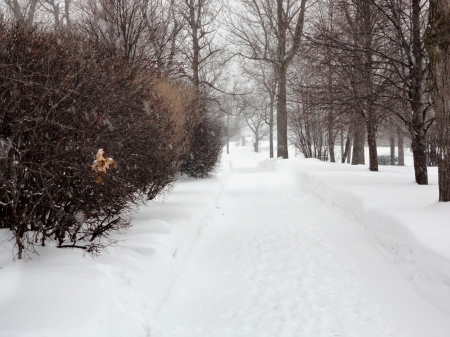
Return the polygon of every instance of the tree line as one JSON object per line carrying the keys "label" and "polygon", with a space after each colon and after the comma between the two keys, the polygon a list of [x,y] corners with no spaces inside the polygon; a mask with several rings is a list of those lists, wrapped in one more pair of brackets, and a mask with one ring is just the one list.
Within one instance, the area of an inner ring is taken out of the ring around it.
{"label": "tree line", "polygon": [[[403,164],[404,139],[412,148],[416,183],[428,185],[428,165],[438,165],[440,201],[450,201],[450,139],[447,97],[448,75],[446,68],[449,44],[447,0],[243,0],[231,2],[214,0],[6,0],[0,4],[0,92],[1,108],[0,131],[0,226],[13,230],[20,259],[25,249],[56,239],[59,247],[76,246],[95,252],[112,241],[111,232],[129,227],[129,215],[140,200],[153,198],[167,189],[180,173],[202,178],[212,171],[219,158],[223,137],[229,139],[240,127],[237,118],[241,116],[255,137],[255,152],[262,137],[270,138],[270,156],[288,158],[288,144],[294,145],[304,156],[337,161],[336,144],[341,144],[340,161],[355,164],[365,164],[365,144],[369,149],[369,170],[378,171],[377,145],[382,134],[388,137],[393,150],[397,139],[399,165]],[[102,175],[103,183],[97,183],[91,165],[100,148],[118,164]],[[391,151],[391,165],[396,162]]]}
{"label": "tree line", "polygon": [[[267,119],[271,98],[275,92],[277,139],[277,157],[287,158],[286,138],[306,157],[336,161],[335,149],[338,142],[341,146],[341,161],[353,164],[365,164],[365,144],[369,151],[369,170],[378,171],[377,143],[382,135],[391,142],[391,164],[395,164],[393,149],[398,139],[399,164],[403,165],[405,138],[412,149],[414,163],[415,181],[420,185],[428,184],[428,166],[437,165],[439,170],[439,201],[450,201],[450,123],[447,100],[448,76],[447,68],[449,32],[447,28],[449,2],[445,0],[298,0],[294,1],[276,0],[243,0],[230,6],[225,22],[230,38],[240,58],[242,71],[258,93],[266,99],[265,108],[254,108],[271,130],[275,125]],[[250,105],[243,98],[240,105],[243,110],[251,111]]]}

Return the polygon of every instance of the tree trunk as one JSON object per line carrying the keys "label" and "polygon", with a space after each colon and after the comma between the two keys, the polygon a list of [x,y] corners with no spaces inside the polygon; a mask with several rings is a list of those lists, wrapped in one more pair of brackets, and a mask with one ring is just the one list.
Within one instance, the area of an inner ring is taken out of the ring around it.
{"label": "tree trunk", "polygon": [[278,86],[277,109],[277,157],[281,157],[284,159],[288,158],[287,128],[287,94],[286,67],[285,65],[281,65],[278,70]]}
{"label": "tree trunk", "polygon": [[72,25],[70,15],[70,4],[71,0],[65,0],[64,3],[65,18],[66,22],[66,26],[70,29]]}
{"label": "tree trunk", "polygon": [[254,152],[258,153],[259,151],[259,138],[256,138],[254,144],[253,143],[254,151]]}
{"label": "tree trunk", "polygon": [[29,4],[28,13],[27,18],[26,27],[28,30],[31,29],[34,23],[34,19],[38,3],[38,0],[31,0]]}
{"label": "tree trunk", "polygon": [[412,130],[410,130],[412,137],[412,147],[414,159],[415,176],[416,182],[420,185],[428,185],[426,145],[426,134],[425,115],[422,101],[423,97],[423,86],[424,72],[423,67],[424,53],[422,41],[420,10],[420,0],[411,0],[412,14],[412,53],[415,61],[411,71],[411,82],[410,99],[412,111]]}
{"label": "tree trunk", "polygon": [[449,73],[450,69],[450,0],[430,0],[429,17],[429,25],[427,30],[425,43],[430,59],[430,70],[429,85],[436,115],[437,143],[437,155],[439,186],[439,201],[446,202],[450,202],[450,103],[448,98],[450,97],[450,77]]}
{"label": "tree trunk", "polygon": [[415,174],[415,178],[416,182],[420,185],[427,185],[428,183],[427,161],[426,150],[427,146],[426,145],[426,138],[424,132],[418,132],[412,139],[412,148],[414,164]]}
{"label": "tree trunk", "polygon": [[344,163],[345,163],[344,152],[344,140],[343,131],[341,128],[340,133],[340,138],[341,154],[341,162]]}
{"label": "tree trunk", "polygon": [[395,165],[395,138],[393,132],[391,132],[390,137],[390,163],[391,165]]}
{"label": "tree trunk", "polygon": [[229,153],[229,146],[230,138],[229,133],[230,135],[229,126],[229,115],[227,115],[226,120],[227,125],[226,126],[226,133],[227,141],[227,145],[226,149],[228,155]]}
{"label": "tree trunk", "polygon": [[400,166],[404,166],[404,142],[403,135],[400,129],[399,129],[397,133],[398,147],[398,165]]}
{"label": "tree trunk", "polygon": [[55,30],[59,30],[62,28],[60,14],[60,10],[59,3],[57,3],[53,2],[52,5],[53,9],[54,23],[54,28]]}
{"label": "tree trunk", "polygon": [[[375,122],[369,119],[368,123],[367,124],[367,136],[369,151],[369,170],[372,171],[378,171],[378,161],[377,152],[376,133],[376,129]],[[364,142],[363,144],[363,151],[362,155],[364,159]],[[371,116],[373,115],[368,115]]]}
{"label": "tree trunk", "polygon": [[270,98],[270,106],[269,133],[269,144],[270,158],[273,158],[274,156],[273,138],[274,118],[274,100],[275,100],[273,91],[272,93],[271,91]]}
{"label": "tree trunk", "polygon": [[[350,150],[351,144],[351,139],[350,132],[348,132],[347,137],[347,139],[345,145],[345,150],[343,150],[342,160],[342,164],[343,162],[344,164],[347,157],[348,155],[350,159],[350,154],[351,148]],[[348,164],[350,161],[351,160],[348,160]],[[343,139],[342,142],[343,144]]]}
{"label": "tree trunk", "polygon": [[[363,126],[362,128],[363,123],[359,122],[356,126],[354,135],[353,139],[353,146],[352,165],[365,164],[364,152],[365,138],[365,134]],[[359,121],[362,118],[358,118]]]}
{"label": "tree trunk", "polygon": [[330,125],[328,132],[328,145],[330,162],[335,162],[335,156],[334,147],[335,145],[333,135],[333,131],[331,126]]}
{"label": "tree trunk", "polygon": [[200,28],[198,23],[199,19],[196,15],[196,7],[194,3],[189,3],[189,25],[191,29],[192,43],[192,73],[193,71],[192,77],[192,82],[195,88],[198,90],[200,85],[199,69],[200,61],[200,53],[199,30]]}
{"label": "tree trunk", "polygon": [[[335,143],[334,133],[333,130],[335,125],[334,114],[332,103],[328,108],[328,145],[330,162],[335,162],[335,153],[334,149]],[[328,92],[330,96],[333,91],[333,69],[331,65],[331,51],[328,46],[326,54],[328,59],[330,63],[328,69],[328,75],[327,73],[328,81]],[[332,25],[333,20],[332,13],[333,13],[331,9],[329,13],[330,15],[330,24]]]}
{"label": "tree trunk", "polygon": [[[347,164],[350,164],[352,159],[352,142],[350,133],[349,131],[348,138],[349,146],[347,158]],[[353,142],[354,144],[354,141]]]}

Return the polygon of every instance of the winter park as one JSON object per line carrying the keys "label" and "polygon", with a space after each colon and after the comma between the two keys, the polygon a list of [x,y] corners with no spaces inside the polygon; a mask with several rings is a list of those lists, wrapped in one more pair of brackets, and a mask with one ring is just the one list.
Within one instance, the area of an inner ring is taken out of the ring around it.
{"label": "winter park", "polygon": [[450,0],[0,0],[0,337],[450,337],[450,73]]}

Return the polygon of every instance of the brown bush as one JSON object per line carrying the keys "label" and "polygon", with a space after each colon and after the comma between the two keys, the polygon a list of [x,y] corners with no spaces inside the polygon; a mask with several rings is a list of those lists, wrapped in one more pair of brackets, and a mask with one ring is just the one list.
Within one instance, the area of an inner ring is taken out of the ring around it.
{"label": "brown bush", "polygon": [[[4,25],[0,26],[0,98],[2,108],[0,112],[0,138],[3,148],[0,164],[0,227],[12,229],[20,258],[26,249],[31,250],[36,243],[44,244],[48,239],[55,239],[60,247],[80,247],[95,252],[114,241],[112,233],[129,227],[129,213],[144,196],[152,198],[173,182],[179,169],[179,153],[184,151],[166,141],[174,138],[174,130],[179,128],[177,120],[163,104],[154,90],[155,77],[146,71],[145,75],[122,58],[112,57],[96,45],[77,35],[46,33],[33,30],[26,33],[17,28]],[[99,184],[90,167],[99,148],[103,148],[108,156],[113,157],[119,166],[102,175],[105,183]]]}
{"label": "brown bush", "polygon": [[201,120],[194,128],[191,136],[188,151],[182,155],[181,160],[180,172],[194,178],[202,178],[206,177],[213,172],[219,160],[225,142],[224,135],[224,126],[218,117],[214,116],[209,116],[203,101],[201,112]]}

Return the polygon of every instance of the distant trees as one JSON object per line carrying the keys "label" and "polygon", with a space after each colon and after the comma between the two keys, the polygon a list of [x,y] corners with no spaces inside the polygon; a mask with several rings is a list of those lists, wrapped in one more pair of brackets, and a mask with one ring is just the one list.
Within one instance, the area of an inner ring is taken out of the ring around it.
{"label": "distant trees", "polygon": [[290,75],[289,82],[292,93],[293,104],[291,102],[288,116],[289,134],[289,138],[290,144],[294,145],[297,151],[301,152],[305,158],[319,158],[324,152],[324,134],[322,126],[323,115],[310,89],[316,79],[317,69],[314,64],[297,59],[294,65],[295,69]]}
{"label": "distant trees", "polygon": [[[390,86],[384,75],[386,71],[385,66],[379,55],[389,48],[380,37],[383,24],[379,14],[374,8],[372,3],[366,0],[344,1],[335,2],[324,2],[323,8],[317,19],[318,24],[312,29],[311,36],[314,49],[321,57],[315,62],[320,62],[326,68],[328,75],[320,86],[329,98],[328,117],[329,125],[332,125],[333,115],[332,110],[336,109],[341,113],[345,110],[350,118],[352,125],[351,131],[353,135],[353,150],[352,163],[358,164],[364,162],[364,135],[367,134],[367,141],[369,149],[369,170],[378,171],[376,138],[378,129],[382,120],[387,116],[384,108],[385,98],[383,94]],[[333,139],[332,133],[328,138]]]}
{"label": "distant trees", "polygon": [[385,65],[386,71],[384,77],[391,83],[390,90],[386,94],[389,103],[384,106],[403,123],[410,134],[414,163],[416,182],[421,185],[428,184],[427,163],[427,134],[434,122],[433,111],[430,105],[430,100],[426,82],[429,61],[425,51],[423,38],[427,22],[428,0],[413,0],[409,2],[401,0],[391,1],[379,1],[371,0],[375,8],[382,16],[384,22],[382,33],[385,43],[392,47],[386,52],[380,52],[380,59]]}
{"label": "distant trees", "polygon": [[228,95],[222,95],[220,103],[225,114],[226,124],[225,130],[226,142],[226,151],[228,155],[230,152],[230,141],[232,137],[238,134],[241,129],[243,125],[241,118],[242,106],[237,100],[232,97]]}
{"label": "distant trees", "polygon": [[244,119],[247,126],[253,134],[254,140],[253,146],[255,152],[259,152],[259,147],[260,141],[270,133],[270,102],[257,98],[259,93],[255,93],[252,95],[247,97],[241,102],[242,110],[241,116]]}
{"label": "distant trees", "polygon": [[11,13],[14,19],[23,29],[27,30],[31,29],[34,23],[35,18],[39,3],[39,0],[27,0],[24,2],[17,0],[5,0],[5,4]]}
{"label": "distant trees", "polygon": [[2,10],[2,6],[8,14],[10,18],[17,22],[23,29],[29,30],[39,21],[45,22],[47,25],[49,22],[53,29],[58,30],[63,28],[72,26],[71,14],[72,4],[72,0],[6,0],[0,4],[0,13]]}
{"label": "distant trees", "polygon": [[[307,92],[309,108],[314,104],[315,109],[319,109],[322,116],[321,121],[322,129],[327,131],[326,139],[331,160],[335,137],[341,133],[341,143],[346,143],[347,150],[353,145],[352,155],[342,147],[342,159],[351,157],[352,164],[364,163],[364,143],[367,142],[369,149],[369,170],[378,171],[377,154],[377,141],[379,129],[390,123],[401,134],[405,130],[410,136],[414,160],[415,176],[417,184],[427,184],[427,152],[431,153],[426,139],[433,139],[434,112],[430,105],[430,98],[426,83],[428,67],[428,59],[424,49],[423,35],[426,28],[427,0],[414,0],[410,2],[402,0],[345,0],[333,1],[323,0],[315,4],[310,16],[304,46],[298,55],[299,60],[295,70],[299,75],[291,74],[291,78],[302,77],[301,85],[293,80],[291,87],[294,102]],[[314,69],[314,73],[306,76],[307,68]],[[347,142],[343,139],[347,132]],[[402,141],[404,137],[397,137]]]}
{"label": "distant trees", "polygon": [[[336,138],[340,135],[341,147],[341,161],[356,164],[364,163],[364,143],[369,146],[369,170],[378,171],[377,152],[377,142],[380,130],[386,130],[391,142],[391,151],[395,150],[394,139],[398,140],[398,165],[404,165],[404,137],[409,136],[414,162],[415,181],[421,185],[428,184],[427,165],[438,165],[442,191],[448,190],[449,168],[445,168],[445,144],[448,133],[448,119],[445,115],[444,99],[446,87],[445,64],[448,51],[445,44],[447,40],[445,11],[446,2],[435,0],[428,5],[428,0],[345,0],[333,1],[324,0],[313,3],[308,15],[303,42],[292,62],[287,75],[287,103],[289,119],[290,142],[307,157],[328,158],[333,161]],[[262,54],[272,55],[273,48],[266,48]],[[244,40],[253,35],[240,32]],[[274,47],[276,38],[272,37],[269,46]],[[440,200],[449,200],[441,191]],[[253,54],[245,56],[250,58],[258,53],[257,49]],[[426,34],[428,12],[430,20]],[[252,33],[252,24],[248,30]]]}
{"label": "distant trees", "polygon": [[242,49],[240,53],[244,58],[271,64],[274,68],[277,80],[277,121],[277,157],[288,158],[287,109],[287,78],[288,70],[299,49],[304,27],[306,7],[307,0],[294,1],[278,0],[247,0],[241,2],[241,6],[232,11],[235,21],[229,21],[229,30],[234,36],[237,45]]}
{"label": "distant trees", "polygon": [[[259,114],[264,121],[264,124],[267,124],[267,128],[262,124],[260,125],[269,131],[267,133],[263,131],[263,137],[268,134],[269,138],[269,157],[274,158],[274,127],[276,126],[275,119],[275,114],[277,103],[277,91],[278,81],[274,65],[263,61],[250,61],[248,65],[244,63],[241,67],[243,74],[247,76],[252,86],[252,91],[247,84],[246,90],[250,93],[253,92],[250,98],[244,99],[247,101],[260,101],[259,104],[261,106]],[[258,100],[254,98],[258,96]]]}

